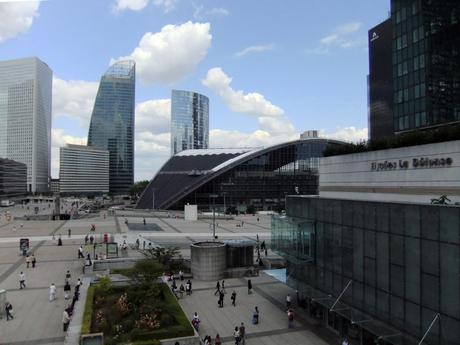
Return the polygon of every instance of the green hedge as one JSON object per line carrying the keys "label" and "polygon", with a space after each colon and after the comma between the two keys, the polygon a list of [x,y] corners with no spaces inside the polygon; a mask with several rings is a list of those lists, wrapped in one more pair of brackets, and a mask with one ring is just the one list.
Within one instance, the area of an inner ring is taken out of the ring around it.
{"label": "green hedge", "polygon": [[83,319],[81,330],[81,334],[87,334],[91,333],[91,325],[93,309],[93,305],[95,288],[94,286],[90,286],[88,289],[85,304]]}
{"label": "green hedge", "polygon": [[169,287],[165,284],[161,284],[161,288],[163,291],[165,298],[165,304],[170,308],[169,310],[174,316],[179,325],[170,326],[166,328],[162,328],[158,330],[152,331],[143,331],[138,329],[131,331],[132,340],[137,341],[142,341],[150,339],[164,339],[182,337],[193,336],[194,332],[192,327],[186,315],[185,315],[176,298],[171,291]]}

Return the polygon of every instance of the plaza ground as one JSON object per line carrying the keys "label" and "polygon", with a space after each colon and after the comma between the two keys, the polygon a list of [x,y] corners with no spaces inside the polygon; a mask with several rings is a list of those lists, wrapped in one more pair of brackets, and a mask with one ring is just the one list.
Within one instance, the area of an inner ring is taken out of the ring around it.
{"label": "plaza ground", "polygon": [[[4,318],[0,320],[0,344],[22,345],[63,344],[65,335],[62,329],[62,313],[71,300],[64,300],[63,289],[66,271],[70,270],[72,289],[77,278],[82,278],[83,261],[77,258],[78,248],[94,223],[96,229],[93,236],[100,238],[106,233],[113,234],[117,242],[133,243],[138,239],[147,246],[150,241],[154,244],[179,247],[184,258],[190,257],[189,243],[212,239],[212,219],[201,219],[195,222],[185,221],[172,213],[167,217],[159,217],[155,214],[119,210],[115,216],[103,212],[99,214],[90,214],[87,218],[65,221],[29,221],[19,220],[7,221],[5,216],[0,219],[0,289],[6,290],[6,298],[13,306],[14,319],[7,322]],[[217,299],[214,295],[215,282],[193,281],[194,294],[179,301],[190,319],[194,311],[198,312],[202,321],[200,336],[208,334],[213,337],[218,333],[223,337],[225,344],[234,342],[231,336],[234,327],[244,321],[247,328],[247,344],[309,344],[316,345],[332,343],[327,332],[322,335],[322,330],[311,326],[300,314],[294,329],[288,329],[284,298],[289,291],[294,297],[296,293],[272,277],[263,274],[253,279],[254,293],[248,296],[245,279],[231,279],[225,282],[227,292],[224,309],[217,308]],[[221,239],[239,239],[243,238],[255,240],[258,234],[261,241],[270,239],[270,217],[250,215],[229,220],[217,219],[216,235]],[[31,251],[37,258],[37,268],[26,268],[24,257],[19,254],[19,238],[29,238]],[[256,326],[251,324],[252,311],[255,305],[259,306],[261,323]],[[49,302],[48,290],[51,283],[55,283],[58,291],[56,301]],[[19,274],[22,270],[26,276],[26,289],[19,289]],[[229,295],[233,289],[237,292],[237,307],[231,307]],[[21,215],[25,209],[16,205],[13,214]],[[140,256],[136,250],[129,250],[128,256]],[[57,239],[60,235],[64,246],[57,246]],[[276,257],[269,250],[268,257]],[[131,232],[130,227],[140,229]],[[70,227],[72,237],[67,236]],[[146,225],[142,225],[145,217]]]}

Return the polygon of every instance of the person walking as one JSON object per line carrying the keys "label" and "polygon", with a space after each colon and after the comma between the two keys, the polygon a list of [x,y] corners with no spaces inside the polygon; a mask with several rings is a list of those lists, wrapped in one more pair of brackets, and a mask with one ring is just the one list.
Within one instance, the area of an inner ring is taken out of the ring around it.
{"label": "person walking", "polygon": [[288,328],[293,328],[294,326],[294,313],[292,309],[289,309],[287,313],[288,317]]}
{"label": "person walking", "polygon": [[218,295],[220,292],[220,283],[218,280],[216,286],[216,290],[214,294],[214,295]]}
{"label": "person walking", "polygon": [[248,281],[248,294],[251,294],[252,292],[252,283],[250,278]]}
{"label": "person walking", "polygon": [[240,335],[239,330],[237,325],[234,330],[233,335],[235,341],[235,345],[239,345],[240,343]]}
{"label": "person walking", "polygon": [[25,281],[25,274],[21,271],[19,275],[20,290],[21,289],[26,288]]}
{"label": "person walking", "polygon": [[143,218],[143,223],[144,227],[146,224],[146,220],[147,219]]}
{"label": "person walking", "polygon": [[71,228],[68,228],[68,236],[70,239],[71,235]]}
{"label": "person walking", "polygon": [[193,292],[192,287],[192,283],[190,279],[186,282],[189,284],[189,291],[191,295]]}
{"label": "person walking", "polygon": [[80,258],[84,258],[83,251],[83,246],[80,245],[78,249],[78,259]]}
{"label": "person walking", "polygon": [[225,294],[226,293],[225,288],[225,280],[222,280],[221,287],[222,292]]}
{"label": "person walking", "polygon": [[200,320],[198,315],[197,312],[195,312],[192,319],[192,324],[196,331],[199,332],[199,328]]}
{"label": "person walking", "polygon": [[50,286],[49,291],[49,298],[50,302],[54,301],[56,298],[56,287],[54,283],[53,282]]}
{"label": "person walking", "polygon": [[216,336],[214,342],[215,345],[222,345],[222,341],[219,334],[216,334]]}
{"label": "person walking", "polygon": [[345,337],[342,343],[342,345],[349,345],[349,342],[347,337]]}
{"label": "person walking", "polygon": [[290,294],[287,294],[286,299],[286,305],[287,309],[290,309],[291,307],[292,302],[292,298],[291,298]]}
{"label": "person walking", "polygon": [[63,312],[63,320],[62,318],[63,326],[63,331],[66,332],[67,332],[68,327],[70,323],[70,319],[71,320],[68,312],[66,308]]}
{"label": "person walking", "polygon": [[65,276],[65,280],[66,284],[68,282],[70,282],[71,278],[71,274],[69,270],[68,269]]}
{"label": "person walking", "polygon": [[93,244],[94,240],[94,238],[92,234],[89,238],[90,242],[90,244]]}
{"label": "person walking", "polygon": [[253,311],[253,316],[252,323],[254,324],[258,324],[259,322],[259,311],[257,306],[256,305],[254,312]]}
{"label": "person walking", "polygon": [[32,254],[31,257],[32,268],[35,268],[36,264],[36,258],[34,254]]}
{"label": "person walking", "polygon": [[71,287],[69,281],[66,281],[64,287],[64,297],[66,300],[70,298]]}
{"label": "person walking", "polygon": [[220,290],[219,295],[219,307],[222,308],[223,308],[224,296],[225,296],[222,290],[221,292]]}
{"label": "person walking", "polygon": [[57,246],[58,244],[58,246],[62,246],[63,245],[61,235],[59,235],[58,240]]}
{"label": "person walking", "polygon": [[26,268],[29,268],[30,262],[31,264],[31,259],[29,255],[27,255],[25,260],[26,262]]}
{"label": "person walking", "polygon": [[86,234],[84,240],[85,242],[85,244],[86,246],[89,240],[89,238],[88,234]]}
{"label": "person walking", "polygon": [[239,328],[240,341],[242,345],[245,345],[245,326],[243,322],[241,322],[241,324]]}
{"label": "person walking", "polygon": [[182,270],[180,270],[179,273],[180,280],[183,281],[184,279],[184,274]]}
{"label": "person walking", "polygon": [[7,321],[11,320],[9,319],[14,319],[13,315],[12,314],[13,307],[12,307],[11,303],[7,301],[5,304],[5,310]]}
{"label": "person walking", "polygon": [[236,306],[236,291],[234,290],[231,295],[232,304],[235,308]]}

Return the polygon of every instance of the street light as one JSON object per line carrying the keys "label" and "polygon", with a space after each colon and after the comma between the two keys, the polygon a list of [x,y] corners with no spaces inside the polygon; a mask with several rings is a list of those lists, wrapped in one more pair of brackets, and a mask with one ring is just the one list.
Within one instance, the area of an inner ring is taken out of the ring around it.
{"label": "street light", "polygon": [[213,240],[214,242],[216,238],[215,231],[215,199],[219,196],[216,194],[210,194],[209,197],[213,199]]}

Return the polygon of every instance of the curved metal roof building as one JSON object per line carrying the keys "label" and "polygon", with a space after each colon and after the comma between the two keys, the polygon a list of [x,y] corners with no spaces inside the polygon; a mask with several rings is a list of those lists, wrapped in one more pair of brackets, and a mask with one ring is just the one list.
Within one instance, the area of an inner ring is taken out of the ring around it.
{"label": "curved metal roof building", "polygon": [[244,212],[250,207],[255,210],[279,210],[284,208],[285,196],[289,194],[318,194],[318,176],[319,158],[323,156],[323,152],[327,145],[342,145],[340,141],[318,138],[310,138],[287,142],[264,148],[211,149],[185,150],[171,157],[156,174],[142,194],[136,207],[140,209],[182,209],[187,203],[197,204],[200,209],[209,209],[214,205],[229,212],[237,210]]}

